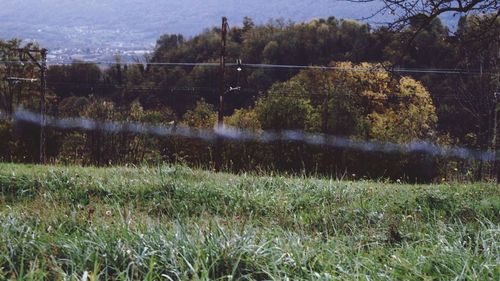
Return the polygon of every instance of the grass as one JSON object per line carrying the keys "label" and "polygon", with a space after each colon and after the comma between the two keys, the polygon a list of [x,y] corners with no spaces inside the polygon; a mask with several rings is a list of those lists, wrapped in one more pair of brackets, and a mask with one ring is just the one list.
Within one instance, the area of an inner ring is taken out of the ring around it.
{"label": "grass", "polygon": [[91,168],[0,164],[0,280],[300,280],[500,280],[500,186],[493,183],[422,185],[391,184],[379,182],[347,182],[324,179],[270,176],[220,174],[177,166],[162,166],[154,168]]}

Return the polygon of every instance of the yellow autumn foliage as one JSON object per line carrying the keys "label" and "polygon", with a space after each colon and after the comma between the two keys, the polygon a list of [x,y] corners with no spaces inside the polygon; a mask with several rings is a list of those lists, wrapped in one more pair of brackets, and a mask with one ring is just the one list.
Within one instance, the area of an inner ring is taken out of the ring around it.
{"label": "yellow autumn foliage", "polygon": [[[326,95],[329,100],[330,124],[336,124],[343,121],[348,114],[353,121],[347,125],[353,128],[349,131],[344,128],[340,133],[349,132],[352,137],[374,139],[382,141],[407,142],[414,140],[433,138],[434,129],[437,119],[436,111],[429,93],[421,83],[410,77],[400,77],[387,71],[383,64],[364,63],[356,64],[349,62],[332,62],[329,70],[320,70],[316,69],[303,71],[291,79],[300,83],[312,94]],[[320,100],[315,103],[317,110],[323,111],[324,101]],[[335,128],[342,128],[341,124],[334,126],[331,132],[336,134]]]}

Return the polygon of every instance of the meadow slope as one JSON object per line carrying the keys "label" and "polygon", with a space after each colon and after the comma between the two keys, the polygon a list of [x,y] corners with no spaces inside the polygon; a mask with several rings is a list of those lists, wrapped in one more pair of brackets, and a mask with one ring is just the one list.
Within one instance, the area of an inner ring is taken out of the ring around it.
{"label": "meadow slope", "polygon": [[422,185],[391,184],[365,181],[355,182],[281,176],[235,175],[190,169],[182,166],[91,168],[0,164],[0,279],[35,280],[314,280],[449,280],[453,279],[500,280],[500,186],[494,183]]}

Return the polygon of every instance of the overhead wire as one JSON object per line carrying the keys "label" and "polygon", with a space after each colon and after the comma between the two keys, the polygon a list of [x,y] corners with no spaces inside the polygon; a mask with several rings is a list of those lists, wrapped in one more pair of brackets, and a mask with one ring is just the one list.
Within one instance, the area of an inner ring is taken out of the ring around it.
{"label": "overhead wire", "polygon": [[[106,89],[120,90],[141,91],[145,92],[152,91],[163,91],[163,93],[188,92],[193,93],[218,93],[218,89],[211,87],[198,87],[200,86],[192,87],[187,86],[173,87],[152,86],[140,85],[130,85],[106,83],[96,83],[73,81],[65,81],[63,82],[60,81],[56,82],[49,82],[48,84],[49,88],[56,86],[63,86],[65,85],[74,86],[70,88],[82,88],[91,90]],[[266,96],[285,98],[323,98],[328,97],[332,98],[337,97],[362,97],[361,95],[350,93],[329,93],[309,92],[306,94],[297,94],[289,92],[284,92],[280,95],[268,95]],[[244,94],[263,95],[264,91],[254,88],[242,88],[239,90],[234,92],[233,95]],[[466,98],[455,94],[446,94],[448,95],[431,96],[431,98],[436,100],[443,99],[464,99]],[[370,98],[370,100],[384,100],[390,97],[387,96],[377,98]]]}
{"label": "overhead wire", "polygon": [[[311,69],[322,70],[347,71],[367,72],[382,71],[390,71],[402,73],[425,73],[463,75],[499,75],[499,73],[473,71],[461,69],[414,68],[393,68],[388,70],[382,67],[344,67],[326,66],[304,65],[261,64],[245,64],[227,63],[228,67],[240,66],[250,68],[276,69],[287,70]],[[122,62],[100,61],[74,61],[71,63],[49,63],[49,66],[69,66],[74,64],[95,65],[126,65],[131,66],[136,65],[145,67],[152,66],[176,66],[193,67],[197,66],[208,67],[219,67],[219,63],[179,62]],[[194,92],[215,93],[216,89],[209,87],[170,87],[133,85],[99,84],[87,83],[90,88],[101,89],[109,87],[116,89],[124,89],[134,91],[151,91],[190,92]],[[84,85],[85,83],[71,81],[67,82],[53,82],[49,81],[49,86],[68,84],[75,85]],[[238,93],[263,94],[261,90],[255,89],[243,88]],[[18,60],[10,61],[0,60],[0,64],[30,64],[31,62]],[[457,99],[461,97],[455,95],[431,96],[435,100],[451,98]],[[323,98],[328,94],[320,94],[314,93],[309,96],[314,97]],[[300,95],[292,95],[288,94],[287,96],[292,98],[304,96]],[[336,93],[335,96],[353,96],[348,94],[340,94]]]}
{"label": "overhead wire", "polygon": [[[277,64],[265,64],[245,63],[240,66],[250,68],[275,69],[304,70],[307,69],[344,71],[367,72],[374,72],[379,71],[399,73],[418,73],[451,74],[474,75],[500,75],[500,73],[494,72],[482,72],[479,70],[457,69],[424,68],[380,67],[341,67],[333,66],[311,65],[299,65]],[[200,66],[203,67],[219,67],[219,63],[199,62],[124,62],[102,61],[74,61],[69,63],[55,62],[48,62],[48,66],[59,66],[82,65],[103,65],[107,66],[120,65],[134,66],[134,65],[146,67],[151,66],[171,66],[194,67]],[[0,64],[32,64],[32,62],[26,61],[10,61],[0,60]],[[230,67],[239,66],[236,63],[227,63],[226,66]]]}

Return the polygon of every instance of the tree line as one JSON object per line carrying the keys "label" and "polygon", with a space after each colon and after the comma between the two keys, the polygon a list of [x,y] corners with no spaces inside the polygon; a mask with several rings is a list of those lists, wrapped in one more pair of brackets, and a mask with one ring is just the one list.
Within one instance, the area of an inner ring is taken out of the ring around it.
{"label": "tree line", "polygon": [[[225,124],[257,132],[268,130],[278,131],[292,129],[373,141],[403,143],[418,140],[425,140],[447,145],[458,145],[483,151],[495,148],[493,116],[497,105],[494,94],[498,89],[499,19],[485,21],[493,15],[474,15],[461,18],[454,34],[436,18],[424,27],[416,20],[401,30],[372,26],[355,21],[331,18],[301,23],[273,20],[258,26],[249,18],[245,18],[242,26],[231,28],[228,36],[227,59],[231,63],[239,59],[245,64],[292,65],[329,65],[329,69],[304,69],[250,66],[238,71],[234,65],[226,67],[227,88],[239,86],[241,90],[226,93],[223,110]],[[212,129],[217,120],[218,92],[218,69],[209,65],[161,65],[162,62],[190,63],[195,62],[217,62],[220,54],[220,28],[208,29],[191,39],[175,34],[162,35],[158,40],[154,52],[146,58],[148,63],[126,64],[117,59],[115,63],[106,68],[76,61],[69,65],[53,65],[48,70],[49,99],[47,103],[49,114],[58,117],[85,117],[101,121],[114,120]],[[48,137],[48,156],[54,162],[100,165],[170,161],[212,167],[218,153],[222,155],[223,166],[234,171],[265,169],[377,178],[402,178],[425,181],[453,177],[483,179],[491,167],[481,162],[433,157],[422,153],[404,154],[388,154],[308,145],[294,141],[277,141],[271,144],[225,141],[222,151],[217,151],[214,143],[178,137],[159,137],[126,133],[112,133],[97,129],[90,131],[50,129]],[[18,162],[35,162],[37,158],[38,127],[11,121],[0,122],[0,160]],[[38,86],[28,83],[12,83],[4,79],[0,82],[1,110],[8,112],[20,107],[37,110]],[[0,64],[0,76],[37,77],[37,70],[30,63]],[[19,40],[0,41],[1,60],[15,62],[21,59],[9,50],[23,45]],[[411,69],[419,71],[405,73],[394,69]]]}

